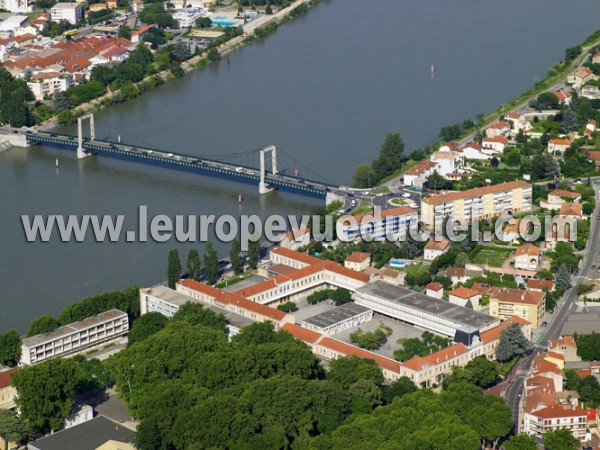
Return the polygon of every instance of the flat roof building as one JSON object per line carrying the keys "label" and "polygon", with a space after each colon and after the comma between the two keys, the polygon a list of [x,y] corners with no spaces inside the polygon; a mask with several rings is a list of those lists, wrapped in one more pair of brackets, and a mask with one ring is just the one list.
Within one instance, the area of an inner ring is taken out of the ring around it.
{"label": "flat roof building", "polygon": [[362,286],[357,289],[355,302],[384,315],[396,318],[411,324],[451,337],[456,341],[469,346],[480,333],[499,325],[500,321],[494,317],[413,291],[408,289],[390,284],[383,281],[379,281]]}
{"label": "flat roof building", "polygon": [[585,335],[594,333],[600,333],[600,313],[591,312],[589,313],[572,313],[568,318],[561,331],[561,336],[572,336],[576,333],[580,335]]}
{"label": "flat roof building", "polygon": [[129,330],[128,314],[116,309],[107,311],[80,321],[63,326],[51,332],[40,334],[22,339],[21,364],[28,365],[36,364],[58,356],[68,356],[77,354],[83,351],[125,336]]}
{"label": "flat roof building", "polygon": [[372,319],[373,315],[373,311],[368,308],[352,302],[338,306],[333,309],[308,318],[302,322],[302,327],[306,328],[325,335],[332,335],[349,328],[357,326]]}
{"label": "flat roof building", "polygon": [[54,5],[50,10],[51,17],[51,21],[58,22],[61,20],[67,20],[70,24],[75,25],[81,21],[82,17],[82,5],[79,3],[69,3],[59,2]]}

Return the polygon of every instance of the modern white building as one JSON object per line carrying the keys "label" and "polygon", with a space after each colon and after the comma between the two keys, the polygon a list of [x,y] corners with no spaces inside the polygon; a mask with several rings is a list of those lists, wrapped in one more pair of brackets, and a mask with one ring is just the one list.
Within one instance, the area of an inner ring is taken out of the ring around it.
{"label": "modern white building", "polygon": [[321,334],[330,336],[350,328],[358,326],[363,323],[371,320],[373,316],[373,311],[365,307],[355,303],[350,302],[339,306],[333,309],[302,320],[302,327],[312,330]]}
{"label": "modern white building", "polygon": [[26,26],[28,19],[25,15],[15,15],[9,17],[0,23],[0,32],[14,32]]}
{"label": "modern white building", "polygon": [[0,0],[0,7],[11,12],[24,13],[33,11],[34,7],[33,3],[28,0]]}
{"label": "modern white building", "polygon": [[378,213],[359,216],[344,216],[338,219],[337,226],[338,239],[342,241],[349,242],[362,239],[368,236],[371,240],[380,241],[387,239],[394,241],[404,240],[409,227],[417,222],[417,212],[406,206],[385,210]]}
{"label": "modern white building", "polygon": [[65,3],[59,2],[52,7],[50,11],[52,21],[57,22],[61,20],[66,20],[71,24],[75,25],[81,21],[82,17],[82,5],[79,3]]}
{"label": "modern white building", "polygon": [[34,95],[36,100],[42,100],[46,97],[50,97],[59,92],[63,92],[69,89],[74,84],[72,76],[69,74],[63,75],[55,71],[46,71],[42,72],[34,73],[32,77],[32,81],[26,83]]}
{"label": "modern white building", "polygon": [[51,332],[28,337],[22,339],[22,350],[20,364],[25,365],[33,365],[58,356],[71,356],[101,345],[117,340],[125,336],[129,330],[128,314],[117,309],[113,309],[89,318],[63,326]]}
{"label": "modern white building", "polygon": [[204,14],[196,9],[182,9],[172,14],[173,19],[177,21],[179,28],[187,28],[195,26],[195,20],[204,16]]}

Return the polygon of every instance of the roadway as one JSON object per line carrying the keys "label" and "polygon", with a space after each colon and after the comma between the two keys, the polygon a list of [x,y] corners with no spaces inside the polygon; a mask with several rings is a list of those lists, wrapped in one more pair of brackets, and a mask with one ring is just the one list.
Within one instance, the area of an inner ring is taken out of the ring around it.
{"label": "roadway", "polygon": [[596,192],[596,207],[591,219],[591,228],[585,255],[585,259],[580,271],[577,275],[575,285],[566,291],[558,302],[554,312],[547,320],[548,324],[543,330],[542,338],[535,345],[533,351],[522,360],[516,376],[504,392],[504,396],[512,409],[515,424],[519,424],[519,407],[525,380],[530,369],[534,357],[547,349],[549,341],[559,338],[563,326],[575,307],[575,303],[577,299],[576,288],[578,281],[584,279],[596,271],[590,268],[596,264],[596,258],[600,258],[600,249],[597,244],[600,240],[600,227],[596,218],[600,213],[600,201],[598,187],[594,185]]}

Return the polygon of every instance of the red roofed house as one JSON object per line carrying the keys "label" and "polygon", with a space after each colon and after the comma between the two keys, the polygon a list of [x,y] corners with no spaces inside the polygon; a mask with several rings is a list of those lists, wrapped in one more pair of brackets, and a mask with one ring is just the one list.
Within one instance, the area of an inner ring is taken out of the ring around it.
{"label": "red roofed house", "polygon": [[403,174],[404,184],[408,186],[422,187],[425,182],[430,175],[434,172],[437,167],[437,163],[430,161],[421,161],[413,167],[408,170]]}
{"label": "red roofed house", "polygon": [[302,226],[299,228],[295,228],[287,232],[280,244],[283,247],[292,250],[296,250],[310,243],[310,231],[306,226]]}
{"label": "red roofed house", "polygon": [[583,213],[582,209],[583,205],[579,203],[562,203],[560,210],[559,215],[563,217],[573,217],[577,219],[583,218]]}
{"label": "red roofed house", "polygon": [[564,336],[564,337],[557,339],[549,341],[548,350],[552,352],[557,353],[562,355],[565,362],[581,361],[581,357],[577,353],[577,346],[575,341],[572,336]]}
{"label": "red roofed house", "polygon": [[595,166],[600,166],[600,151],[589,151],[588,154],[588,161],[593,162],[597,165]]}
{"label": "red roofed house", "polygon": [[12,385],[11,379],[11,375],[17,370],[16,368],[8,369],[0,369],[0,410],[5,409],[11,409],[16,406],[14,400],[17,393],[16,389]]}
{"label": "red roofed house", "polygon": [[344,263],[344,267],[356,271],[361,272],[365,269],[370,266],[371,262],[371,256],[369,253],[361,252],[354,252],[347,257]]}
{"label": "red roofed house", "polygon": [[533,328],[539,328],[543,320],[545,312],[545,302],[546,294],[543,292],[529,291],[516,289],[502,288],[496,288],[490,294],[490,315],[503,320],[513,317],[519,317],[531,322]]}
{"label": "red roofed house", "polygon": [[556,189],[548,193],[548,203],[556,204],[561,205],[564,201],[564,199],[575,202],[580,202],[581,198],[581,194],[577,192],[568,191],[560,189]]}
{"label": "red roofed house", "polygon": [[492,124],[486,129],[486,137],[490,138],[497,136],[508,136],[511,130],[510,124],[504,121],[500,121]]}
{"label": "red roofed house", "polygon": [[508,139],[503,136],[499,135],[495,136],[482,139],[482,152],[485,154],[494,155],[492,154],[502,153],[504,149],[508,144]]}
{"label": "red roofed house", "polygon": [[32,81],[27,82],[28,87],[29,87],[34,95],[36,100],[42,100],[48,96],[52,96],[57,92],[63,92],[70,88],[74,84],[72,76],[68,74],[60,74],[59,72],[52,70],[48,70],[49,71],[33,72]]}
{"label": "red roofed house", "polygon": [[596,130],[597,126],[597,124],[596,120],[590,119],[589,119],[584,131],[584,135],[587,137],[591,137],[592,135]]}
{"label": "red roofed house", "polygon": [[437,240],[432,236],[427,243],[424,248],[424,259],[430,261],[446,253],[450,250],[451,243],[447,238],[442,238]]}
{"label": "red roofed house", "polygon": [[527,282],[527,290],[542,292],[545,290],[551,291],[554,290],[555,285],[553,281],[549,280],[535,279],[528,279]]}
{"label": "red roofed house", "polygon": [[131,42],[135,43],[136,44],[142,41],[144,35],[151,29],[157,26],[157,24],[149,24],[132,33],[131,36]]}
{"label": "red roofed house", "polygon": [[438,299],[442,299],[443,297],[443,285],[437,282],[432,282],[425,286],[426,290],[426,295]]}
{"label": "red roofed house", "polygon": [[457,288],[450,292],[448,298],[449,302],[463,307],[466,307],[469,301],[473,310],[480,310],[481,308],[480,302],[481,296],[478,292],[463,286]]}
{"label": "red roofed house", "polygon": [[524,420],[525,426],[524,431],[537,437],[542,438],[544,433],[565,428],[569,430],[573,436],[580,440],[585,440],[588,426],[587,412],[581,408],[570,405],[565,405],[553,404],[544,408],[528,413]]}
{"label": "red roofed house", "polygon": [[553,93],[557,98],[559,102],[559,105],[570,105],[572,101],[572,94],[568,92],[560,91],[562,90],[558,90],[553,92]]}
{"label": "red roofed house", "polygon": [[467,144],[456,151],[462,154],[465,159],[484,160],[491,159],[491,156],[487,155],[482,152],[482,146],[476,143],[472,142]]}
{"label": "red roofed house", "polygon": [[582,86],[593,79],[594,79],[593,71],[586,67],[583,67],[570,74],[567,81],[570,83],[577,84],[578,86]]}
{"label": "red roofed house", "polygon": [[514,267],[517,269],[537,271],[539,266],[540,262],[541,253],[540,248],[528,243],[524,245],[517,248],[515,256]]}
{"label": "red roofed house", "polygon": [[571,141],[568,139],[552,139],[548,141],[548,152],[552,153],[557,152],[561,154],[563,154],[571,145]]}

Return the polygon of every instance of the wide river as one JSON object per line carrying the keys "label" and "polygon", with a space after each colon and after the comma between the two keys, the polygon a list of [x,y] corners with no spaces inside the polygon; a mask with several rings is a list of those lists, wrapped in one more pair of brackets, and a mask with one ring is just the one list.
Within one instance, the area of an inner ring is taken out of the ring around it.
{"label": "wide river", "polygon": [[[400,131],[410,151],[433,141],[442,126],[491,111],[526,90],[563,56],[565,48],[577,44],[599,27],[600,3],[593,0],[505,0],[397,1],[326,0],[305,16],[282,27],[271,37],[231,55],[228,61],[195,72],[130,102],[96,114],[98,136],[121,136],[123,141],[201,155],[230,155],[275,143],[300,174],[308,175],[305,166],[332,182],[348,184],[355,166],[373,160],[386,133]],[[100,158],[77,161],[72,154],[61,150],[35,147],[28,150],[14,149],[0,153],[0,332],[13,327],[23,333],[32,319],[42,314],[57,314],[62,307],[89,295],[134,284],[149,285],[165,278],[167,250],[178,246],[183,260],[190,246],[173,243],[120,244],[74,243],[27,243],[20,222],[20,214],[127,214],[127,223],[134,224],[138,205],[148,205],[151,214],[178,214],[303,213],[313,211],[319,203],[296,196],[273,193],[261,198],[248,186]],[[243,205],[237,204],[237,193],[244,194]],[[219,245],[220,254],[225,255],[229,245]],[[61,168],[55,169],[55,159],[60,158]]]}

